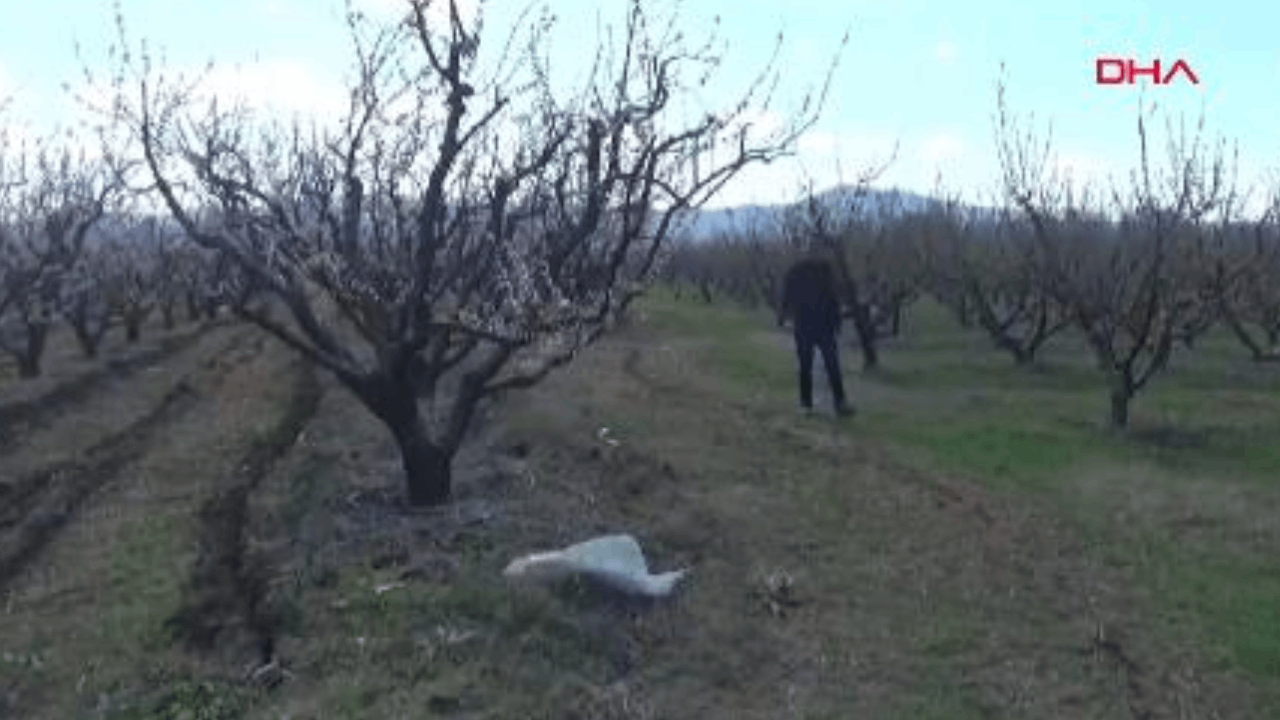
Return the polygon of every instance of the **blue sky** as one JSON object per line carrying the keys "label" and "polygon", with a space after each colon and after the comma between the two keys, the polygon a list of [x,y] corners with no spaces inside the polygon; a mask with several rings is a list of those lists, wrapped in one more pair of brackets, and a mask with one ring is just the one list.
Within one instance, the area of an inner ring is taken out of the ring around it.
{"label": "blue sky", "polygon": [[[995,81],[1004,62],[1012,109],[1034,115],[1041,128],[1052,118],[1058,162],[1086,180],[1126,173],[1135,160],[1139,86],[1096,86],[1093,61],[1099,56],[1188,62],[1201,81],[1145,89],[1164,112],[1194,120],[1204,108],[1210,131],[1240,144],[1242,184],[1262,190],[1280,168],[1280,39],[1280,6],[1264,3],[1091,1],[1053,4],[972,0],[962,3],[919,0],[866,2],[688,0],[681,12],[691,33],[703,32],[718,15],[729,52],[718,82],[690,104],[722,105],[731,90],[743,87],[782,30],[786,82],[777,110],[784,112],[800,87],[817,82],[846,28],[851,34],[823,119],[801,143],[798,158],[755,169],[730,187],[713,205],[789,201],[809,179],[820,189],[887,157],[896,141],[900,152],[880,183],[928,193],[940,173],[944,188],[974,200],[997,190],[998,172],[992,138]],[[339,0],[123,0],[129,33],[166,49],[170,65],[192,68],[212,58],[220,68],[213,82],[221,92],[241,92],[252,101],[281,103],[296,110],[326,113],[339,104],[348,55]],[[79,41],[90,64],[99,63],[114,35],[111,3],[98,0],[7,2],[0,11],[0,95],[14,98],[4,122],[29,133],[74,120],[76,111],[60,88],[81,78],[73,44]],[[552,55],[556,72],[580,70],[598,16],[618,17],[622,2],[562,1],[553,5],[562,20]],[[485,7],[488,28],[495,31],[526,3],[492,0]],[[392,12],[398,0],[354,0],[372,14]]]}

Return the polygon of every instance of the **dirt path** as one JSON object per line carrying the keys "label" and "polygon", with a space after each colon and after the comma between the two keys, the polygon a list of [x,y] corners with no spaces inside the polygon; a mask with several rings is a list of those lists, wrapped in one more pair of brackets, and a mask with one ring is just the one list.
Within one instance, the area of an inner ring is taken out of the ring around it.
{"label": "dirt path", "polygon": [[7,467],[21,466],[32,490],[23,522],[8,528],[9,536],[35,522],[45,526],[29,536],[32,546],[10,556],[11,579],[4,593],[0,627],[4,655],[0,665],[0,717],[65,718],[89,711],[106,712],[121,697],[190,661],[171,649],[174,629],[164,622],[183,607],[197,561],[219,552],[201,531],[201,508],[244,480],[247,463],[253,463],[297,389],[298,364],[293,356],[243,325],[213,332],[163,365],[128,377],[115,377],[100,387],[91,400],[67,409],[27,438],[28,442],[6,460]]}

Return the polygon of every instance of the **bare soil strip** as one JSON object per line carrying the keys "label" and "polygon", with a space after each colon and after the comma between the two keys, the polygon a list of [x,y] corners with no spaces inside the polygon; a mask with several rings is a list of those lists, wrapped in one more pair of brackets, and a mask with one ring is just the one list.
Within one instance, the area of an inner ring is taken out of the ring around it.
{"label": "bare soil strip", "polygon": [[246,327],[227,326],[202,333],[189,344],[160,363],[145,364],[135,371],[118,375],[109,373],[100,378],[83,402],[68,401],[56,410],[41,410],[39,423],[18,423],[29,425],[0,452],[0,496],[7,492],[19,492],[17,485],[25,478],[38,477],[42,471],[77,459],[91,448],[143,418],[162,402],[164,397],[181,381],[190,379],[195,373],[221,369],[240,361],[242,355],[261,352],[260,343]]}
{"label": "bare soil strip", "polygon": [[[37,556],[40,550],[73,515],[78,507],[96,490],[117,476],[124,467],[146,453],[157,431],[191,411],[196,404],[196,393],[189,383],[191,372],[174,381],[150,411],[119,430],[103,437],[79,454],[37,469],[0,485],[0,589]],[[113,373],[116,380],[123,382],[138,368],[149,366],[156,355],[170,356],[195,344],[198,334],[156,351],[122,362],[123,370]],[[242,330],[222,347],[221,357],[242,346],[247,337]],[[217,374],[227,374],[232,366],[208,362],[203,365]],[[84,396],[106,376],[105,370],[90,384],[78,391]],[[39,413],[47,422],[58,413],[55,408],[44,408]],[[74,402],[75,395],[66,395],[61,406]],[[262,351],[258,343],[252,354]]]}
{"label": "bare soil strip", "polygon": [[72,516],[81,503],[104,483],[115,477],[124,466],[145,453],[156,431],[192,409],[196,403],[193,391],[185,381],[179,381],[147,416],[91,447],[82,459],[60,463],[19,481],[14,486],[16,490],[9,492],[0,513],[0,590],[25,566],[35,558],[42,547]]}
{"label": "bare soil strip", "polygon": [[[223,592],[233,612],[221,617],[257,642],[271,642],[272,625],[246,625],[270,614],[260,613],[243,532],[234,525],[245,515],[236,503],[292,442],[314,408],[314,380],[293,355],[252,328],[241,326],[197,345],[197,350],[166,363],[160,372],[141,374],[91,401],[100,414],[113,413],[109,395],[137,393],[143,384],[168,383],[167,401],[154,403],[145,417],[60,466],[72,468],[57,482],[77,487],[79,503],[42,531],[42,552],[8,552],[19,572],[9,569],[0,607],[0,718],[103,717],[126,708],[154,705],[153,693],[169,691],[168,675],[200,659],[170,647],[179,622],[165,623],[212,593]],[[202,568],[231,569],[229,573],[212,572],[216,583],[199,582]],[[42,493],[38,503],[59,506]]]}
{"label": "bare soil strip", "polygon": [[15,442],[20,436],[46,426],[69,406],[82,404],[92,399],[96,390],[100,389],[107,379],[126,379],[142,369],[165,361],[189,348],[201,339],[210,329],[203,326],[197,330],[165,338],[160,346],[132,356],[104,359],[100,366],[39,396],[0,404],[0,457],[10,453],[19,446]]}

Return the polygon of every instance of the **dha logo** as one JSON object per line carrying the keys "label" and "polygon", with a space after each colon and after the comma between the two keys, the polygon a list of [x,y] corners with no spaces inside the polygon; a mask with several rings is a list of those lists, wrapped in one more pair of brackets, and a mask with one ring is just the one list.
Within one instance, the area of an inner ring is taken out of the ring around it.
{"label": "dha logo", "polygon": [[1172,64],[1166,73],[1162,73],[1162,65],[1160,60],[1154,60],[1149,67],[1143,67],[1132,59],[1110,58],[1097,58],[1095,62],[1096,84],[1103,85],[1135,84],[1138,79],[1144,77],[1149,78],[1154,85],[1169,85],[1176,81],[1180,75],[1193,84],[1199,84],[1198,76],[1184,59],[1178,59]]}

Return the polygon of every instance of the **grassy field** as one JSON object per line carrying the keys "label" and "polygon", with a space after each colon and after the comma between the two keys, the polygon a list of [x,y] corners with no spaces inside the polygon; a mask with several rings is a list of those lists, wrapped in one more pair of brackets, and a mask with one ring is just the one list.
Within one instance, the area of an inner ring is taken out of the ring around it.
{"label": "grassy field", "polygon": [[[1249,363],[1228,337],[1209,337],[1136,400],[1130,437],[1105,433],[1106,388],[1077,339],[1063,336],[1036,368],[1020,369],[933,305],[914,308],[903,338],[885,347],[881,372],[858,374],[856,352],[844,352],[847,382],[860,413],[850,421],[797,416],[790,339],[763,315],[675,299],[659,291],[639,306],[634,322],[543,384],[490,410],[456,464],[457,502],[438,510],[410,512],[401,504],[397,457],[385,433],[349,396],[326,381],[317,404],[301,404],[276,377],[296,372],[275,344],[185,377],[203,407],[220,409],[216,426],[198,435],[199,410],[188,413],[119,479],[85,504],[43,554],[5,588],[6,615],[0,615],[0,717],[128,718],[1280,718],[1280,452],[1271,440],[1280,425],[1280,369]],[[201,506],[265,443],[279,446],[244,507],[245,561],[263,580],[244,622],[272,636],[275,662],[263,667],[243,629],[226,629],[210,649],[177,643],[170,620],[198,594],[192,570],[205,553]],[[674,599],[654,604],[627,602],[574,582],[545,591],[508,588],[499,571],[513,556],[615,530],[636,534],[657,570],[693,568]],[[153,478],[164,470],[192,475],[161,493]],[[220,437],[223,460],[195,452]],[[144,479],[153,502],[128,504]]]}
{"label": "grassy field", "polygon": [[1041,367],[1025,373],[1008,367],[1003,356],[972,347],[973,336],[959,334],[935,308],[921,308],[909,339],[893,350],[887,363],[891,371],[867,380],[866,434],[893,448],[895,456],[918,467],[961,473],[997,493],[1051,502],[1084,539],[1091,554],[1120,569],[1167,639],[1274,687],[1280,679],[1280,443],[1280,368],[1247,360],[1241,347],[1222,330],[1175,359],[1173,371],[1158,378],[1136,402],[1132,431],[1120,439],[1102,431],[1107,410],[1104,380],[1079,351],[1079,338],[1066,337],[1046,355]]}

